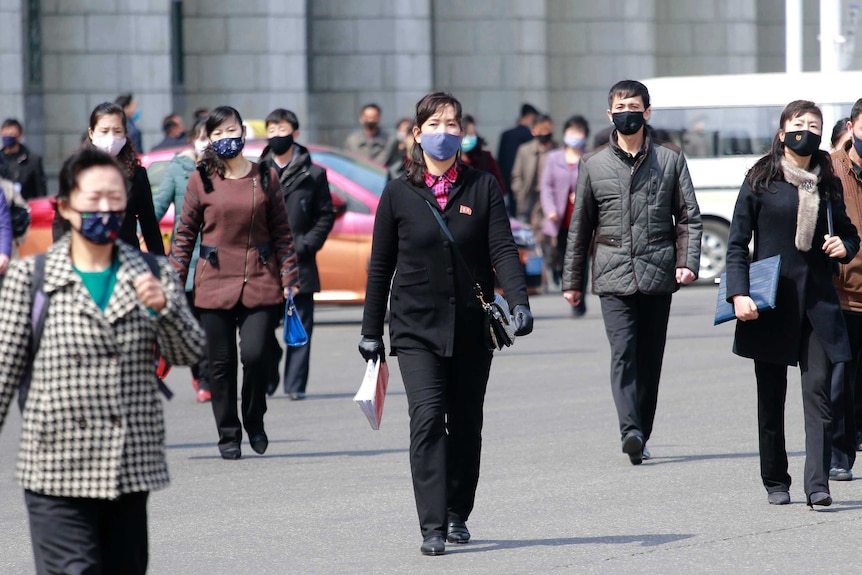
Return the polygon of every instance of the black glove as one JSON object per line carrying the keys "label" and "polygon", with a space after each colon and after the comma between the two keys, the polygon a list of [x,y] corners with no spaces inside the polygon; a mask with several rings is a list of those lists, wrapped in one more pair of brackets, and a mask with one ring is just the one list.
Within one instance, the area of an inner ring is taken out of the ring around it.
{"label": "black glove", "polygon": [[512,312],[514,328],[515,328],[514,334],[517,336],[524,336],[530,334],[533,329],[533,317],[529,308],[526,305],[521,304],[514,306]]}
{"label": "black glove", "polygon": [[363,336],[358,346],[359,351],[363,358],[366,362],[370,360],[378,361],[380,359],[385,360],[385,349],[382,337],[371,337]]}

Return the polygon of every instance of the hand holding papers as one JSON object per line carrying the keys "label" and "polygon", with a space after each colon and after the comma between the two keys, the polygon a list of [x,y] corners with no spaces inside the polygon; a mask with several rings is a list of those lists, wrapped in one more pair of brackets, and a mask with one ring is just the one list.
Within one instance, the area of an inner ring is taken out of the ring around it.
{"label": "hand holding papers", "polygon": [[361,385],[354,399],[368,419],[373,430],[378,430],[382,416],[383,407],[388,384],[389,374],[388,365],[383,361],[368,360],[367,368]]}

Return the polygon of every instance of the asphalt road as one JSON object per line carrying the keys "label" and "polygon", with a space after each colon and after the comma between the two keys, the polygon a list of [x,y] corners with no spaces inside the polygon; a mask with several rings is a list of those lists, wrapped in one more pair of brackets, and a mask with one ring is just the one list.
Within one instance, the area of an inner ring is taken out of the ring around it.
{"label": "asphalt road", "polygon": [[[541,573],[614,574],[856,573],[862,505],[859,482],[832,484],[833,507],[813,512],[806,507],[802,484],[804,438],[798,372],[792,372],[786,408],[793,505],[770,507],[759,479],[753,365],[730,354],[733,325],[711,326],[716,287],[700,286],[683,290],[674,297],[655,432],[649,446],[655,459],[634,468],[620,451],[616,419],[608,381],[609,351],[596,298],[590,298],[587,317],[574,321],[558,295],[533,298],[536,332],[495,357],[486,401],[483,462],[475,512],[468,523],[474,538],[467,546],[450,545],[444,557],[423,557],[409,474],[407,402],[395,362],[381,430],[374,432],[351,400],[365,368],[356,350],[361,312],[359,308],[318,308],[308,400],[292,403],[280,392],[270,403],[266,421],[271,443],[266,456],[256,456],[245,443],[241,462],[219,459],[211,409],[195,403],[187,369],[175,369],[168,380],[177,395],[166,407],[171,487],[150,496],[150,573],[157,574],[537,574]],[[13,412],[0,435],[0,573],[14,575],[34,572],[22,494],[13,477],[20,420]]]}

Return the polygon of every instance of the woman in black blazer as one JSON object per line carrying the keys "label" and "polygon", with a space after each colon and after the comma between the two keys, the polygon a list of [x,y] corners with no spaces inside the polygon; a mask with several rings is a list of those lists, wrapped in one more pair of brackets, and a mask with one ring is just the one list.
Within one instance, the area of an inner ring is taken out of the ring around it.
{"label": "woman in black blazer", "polygon": [[[413,146],[406,174],[386,185],[377,209],[369,269],[360,351],[365,360],[384,359],[383,324],[391,284],[390,313],[390,340],[392,355],[397,355],[408,399],[410,419],[410,458],[415,498],[423,537],[422,554],[439,555],[445,552],[444,538],[453,543],[466,543],[471,537],[465,525],[473,506],[479,471],[483,402],[493,353],[483,343],[483,311],[471,288],[470,274],[479,282],[486,299],[493,298],[495,270],[513,313],[516,336],[530,334],[532,326],[523,268],[514,242],[502,194],[494,177],[458,162],[462,131],[461,105],[453,96],[438,92],[426,96],[417,103]],[[431,210],[437,211],[448,226],[470,270],[464,269]]]}
{"label": "woman in black blazer", "polygon": [[[804,485],[808,505],[830,506],[828,475],[830,460],[830,372],[833,364],[851,359],[846,328],[832,279],[834,262],[848,263],[859,250],[859,236],[846,214],[840,182],[833,174],[829,155],[819,149],[823,120],[821,110],[811,101],[793,101],[783,110],[770,153],[759,160],[748,174],[737,199],[727,251],[727,295],[738,319],[734,347],[735,354],[754,359],[758,398],[759,443],[761,474],[770,504],[788,504],[790,483],[784,436],[784,410],[787,366],[800,364],[806,439]],[[754,261],[781,255],[776,309],[758,311],[749,295],[748,245],[754,234]]]}

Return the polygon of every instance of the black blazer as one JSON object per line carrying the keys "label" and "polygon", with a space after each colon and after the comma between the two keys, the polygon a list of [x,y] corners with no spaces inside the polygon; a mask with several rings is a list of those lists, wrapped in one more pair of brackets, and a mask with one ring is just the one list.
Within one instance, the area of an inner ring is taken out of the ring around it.
{"label": "black blazer", "polygon": [[[850,361],[851,355],[844,319],[832,280],[832,261],[821,249],[827,232],[827,201],[821,198],[817,225],[809,252],[801,252],[795,246],[798,194],[797,188],[786,182],[774,182],[768,191],[758,195],[753,193],[746,181],[740,189],[731,226],[727,254],[727,297],[732,303],[732,296],[749,294],[748,244],[754,234],[754,261],[780,254],[781,262],[776,309],[761,311],[757,320],[743,322],[737,321],[734,352],[741,356],[776,364],[795,365],[799,362],[803,321],[807,316],[832,362]],[[834,231],[844,242],[848,255],[839,262],[850,262],[859,250],[860,240],[856,229],[847,217],[843,198],[832,200]]]}
{"label": "black blazer", "polygon": [[[391,283],[390,314],[390,341],[393,354],[400,348],[417,348],[426,349],[444,357],[482,345],[483,312],[473,293],[470,280],[426,203],[439,211],[439,206],[431,190],[425,186],[417,187],[403,177],[387,183],[376,212],[362,329],[364,336],[381,336]],[[495,270],[510,306],[528,305],[524,272],[514,240],[499,185],[490,174],[464,166],[450,192],[446,209],[441,212],[473,275],[480,284],[486,299],[493,299]]]}

